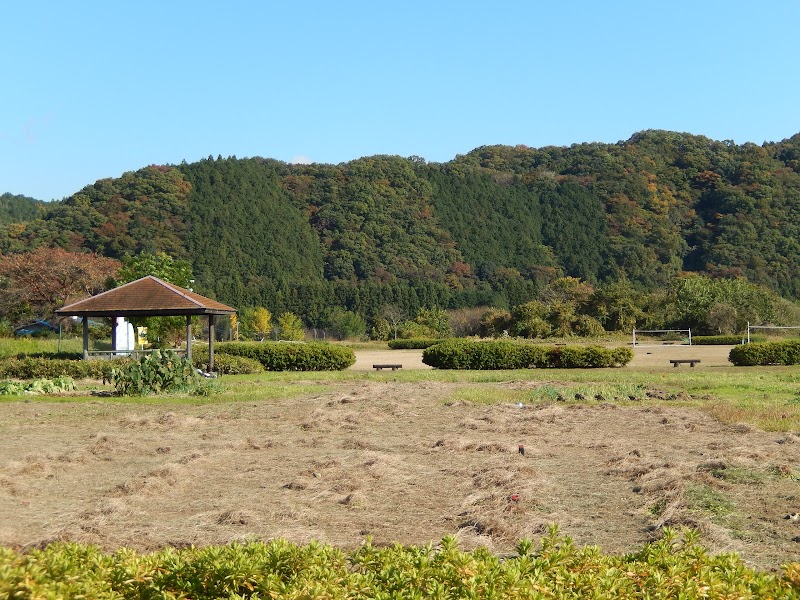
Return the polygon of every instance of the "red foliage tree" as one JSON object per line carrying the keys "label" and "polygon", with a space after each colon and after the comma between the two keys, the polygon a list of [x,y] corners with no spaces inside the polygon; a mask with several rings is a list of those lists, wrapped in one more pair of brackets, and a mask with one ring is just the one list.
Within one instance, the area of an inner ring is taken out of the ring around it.
{"label": "red foliage tree", "polygon": [[13,322],[31,318],[51,318],[57,309],[71,302],[90,296],[106,289],[108,279],[116,275],[121,265],[119,261],[92,254],[71,252],[58,248],[47,248],[41,247],[29,253],[0,256],[0,315]]}

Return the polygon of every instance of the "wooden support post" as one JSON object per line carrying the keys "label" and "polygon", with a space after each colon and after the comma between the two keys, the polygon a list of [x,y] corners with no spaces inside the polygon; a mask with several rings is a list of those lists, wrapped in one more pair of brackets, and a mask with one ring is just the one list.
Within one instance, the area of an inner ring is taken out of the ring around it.
{"label": "wooden support post", "polygon": [[87,361],[89,356],[88,352],[89,332],[88,325],[88,317],[84,315],[82,319],[83,337],[83,359]]}
{"label": "wooden support post", "polygon": [[191,344],[192,340],[191,319],[191,315],[186,315],[186,351],[185,355],[187,359],[191,362],[192,358]]}
{"label": "wooden support post", "polygon": [[208,318],[209,340],[209,362],[208,369],[209,373],[213,372],[214,364],[214,314],[209,314]]}
{"label": "wooden support post", "polygon": [[113,316],[111,319],[111,343],[112,357],[116,356],[117,342],[117,316]]}

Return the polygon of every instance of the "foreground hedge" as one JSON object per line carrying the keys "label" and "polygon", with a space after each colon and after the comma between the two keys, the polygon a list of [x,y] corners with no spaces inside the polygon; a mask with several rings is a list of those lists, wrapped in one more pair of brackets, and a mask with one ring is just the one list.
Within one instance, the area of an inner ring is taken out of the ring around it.
{"label": "foreground hedge", "polygon": [[355,363],[355,355],[352,349],[335,345],[320,343],[255,342],[228,342],[215,345],[215,352],[219,353],[245,357],[257,360],[268,371],[324,371],[343,370]]}
{"label": "foreground hedge", "polygon": [[130,358],[121,358],[110,360],[75,360],[26,357],[28,358],[10,358],[0,360],[0,378],[23,379],[51,379],[63,376],[70,377],[74,379],[90,379],[109,380],[113,369],[132,362]]}
{"label": "foreground hedge", "polygon": [[388,345],[390,349],[425,349],[431,346],[446,341],[443,339],[417,338],[413,338],[409,339],[394,339],[389,341]]}
{"label": "foreground hedge", "polygon": [[24,554],[0,548],[0,596],[7,598],[88,598],[97,599],[190,598],[197,600],[224,598],[429,598],[450,599],[473,598],[686,598],[796,598],[800,592],[800,563],[789,564],[779,573],[767,573],[748,568],[736,554],[712,555],[695,541],[697,536],[690,533],[681,541],[669,530],[662,539],[644,547],[640,552],[618,556],[604,554],[596,547],[576,547],[570,539],[557,537],[552,531],[537,547],[527,539],[518,543],[515,556],[502,559],[483,548],[470,552],[460,552],[453,537],[444,538],[438,548],[394,545],[377,547],[367,543],[350,553],[315,542],[303,547],[281,540],[184,549],[168,548],[148,556],[123,548],[109,555],[95,547],[60,543]]}
{"label": "foreground hedge", "polygon": [[800,364],[800,340],[790,340],[792,341],[753,343],[741,345],[732,348],[729,354],[729,361],[737,366],[793,365]]}
{"label": "foreground hedge", "polygon": [[531,368],[600,368],[625,366],[633,357],[633,351],[629,348],[623,347],[610,349],[598,346],[552,346],[536,345],[512,341],[493,341],[449,340],[423,350],[423,363],[436,368],[445,369],[489,370]]}

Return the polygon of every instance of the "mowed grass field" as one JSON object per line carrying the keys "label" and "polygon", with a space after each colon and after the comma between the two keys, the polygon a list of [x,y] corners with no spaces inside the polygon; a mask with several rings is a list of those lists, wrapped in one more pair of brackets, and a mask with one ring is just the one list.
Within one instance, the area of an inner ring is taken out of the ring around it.
{"label": "mowed grass field", "polygon": [[[369,537],[379,544],[401,543],[423,544],[453,534],[465,549],[483,545],[498,553],[510,552],[519,538],[543,536],[552,523],[581,544],[596,544],[608,552],[628,552],[657,537],[663,526],[695,528],[712,551],[736,551],[752,566],[769,570],[796,558],[800,544],[800,523],[788,517],[800,511],[800,367],[736,368],[727,363],[727,348],[696,347],[637,348],[634,362],[621,369],[454,372],[422,368],[419,352],[359,348],[355,367],[338,373],[275,373],[221,378],[213,395],[120,399],[91,395],[112,389],[97,382],[80,382],[78,393],[56,397],[3,398],[0,413],[0,544],[23,548],[63,539],[150,551],[168,545],[203,545],[237,540],[285,538],[302,544],[315,539],[352,549]],[[669,358],[700,358],[698,367],[670,367]],[[375,372],[371,364],[401,362],[402,370]]]}

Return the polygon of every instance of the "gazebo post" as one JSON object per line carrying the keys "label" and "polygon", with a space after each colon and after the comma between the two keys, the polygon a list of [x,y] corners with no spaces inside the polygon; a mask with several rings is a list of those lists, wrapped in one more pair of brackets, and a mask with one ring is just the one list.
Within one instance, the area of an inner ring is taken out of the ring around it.
{"label": "gazebo post", "polygon": [[112,315],[111,320],[111,335],[112,357],[116,356],[117,342],[117,317]]}
{"label": "gazebo post", "polygon": [[83,359],[88,361],[88,343],[89,339],[88,318],[87,316],[83,316],[82,320],[83,338]]}
{"label": "gazebo post", "polygon": [[187,314],[186,317],[186,351],[185,355],[187,359],[191,362],[192,358],[191,344],[192,340],[191,323],[191,315]]}
{"label": "gazebo post", "polygon": [[214,341],[214,315],[209,313],[208,318],[209,340],[209,364],[208,369],[209,373],[213,372],[214,362],[214,349],[213,345]]}

